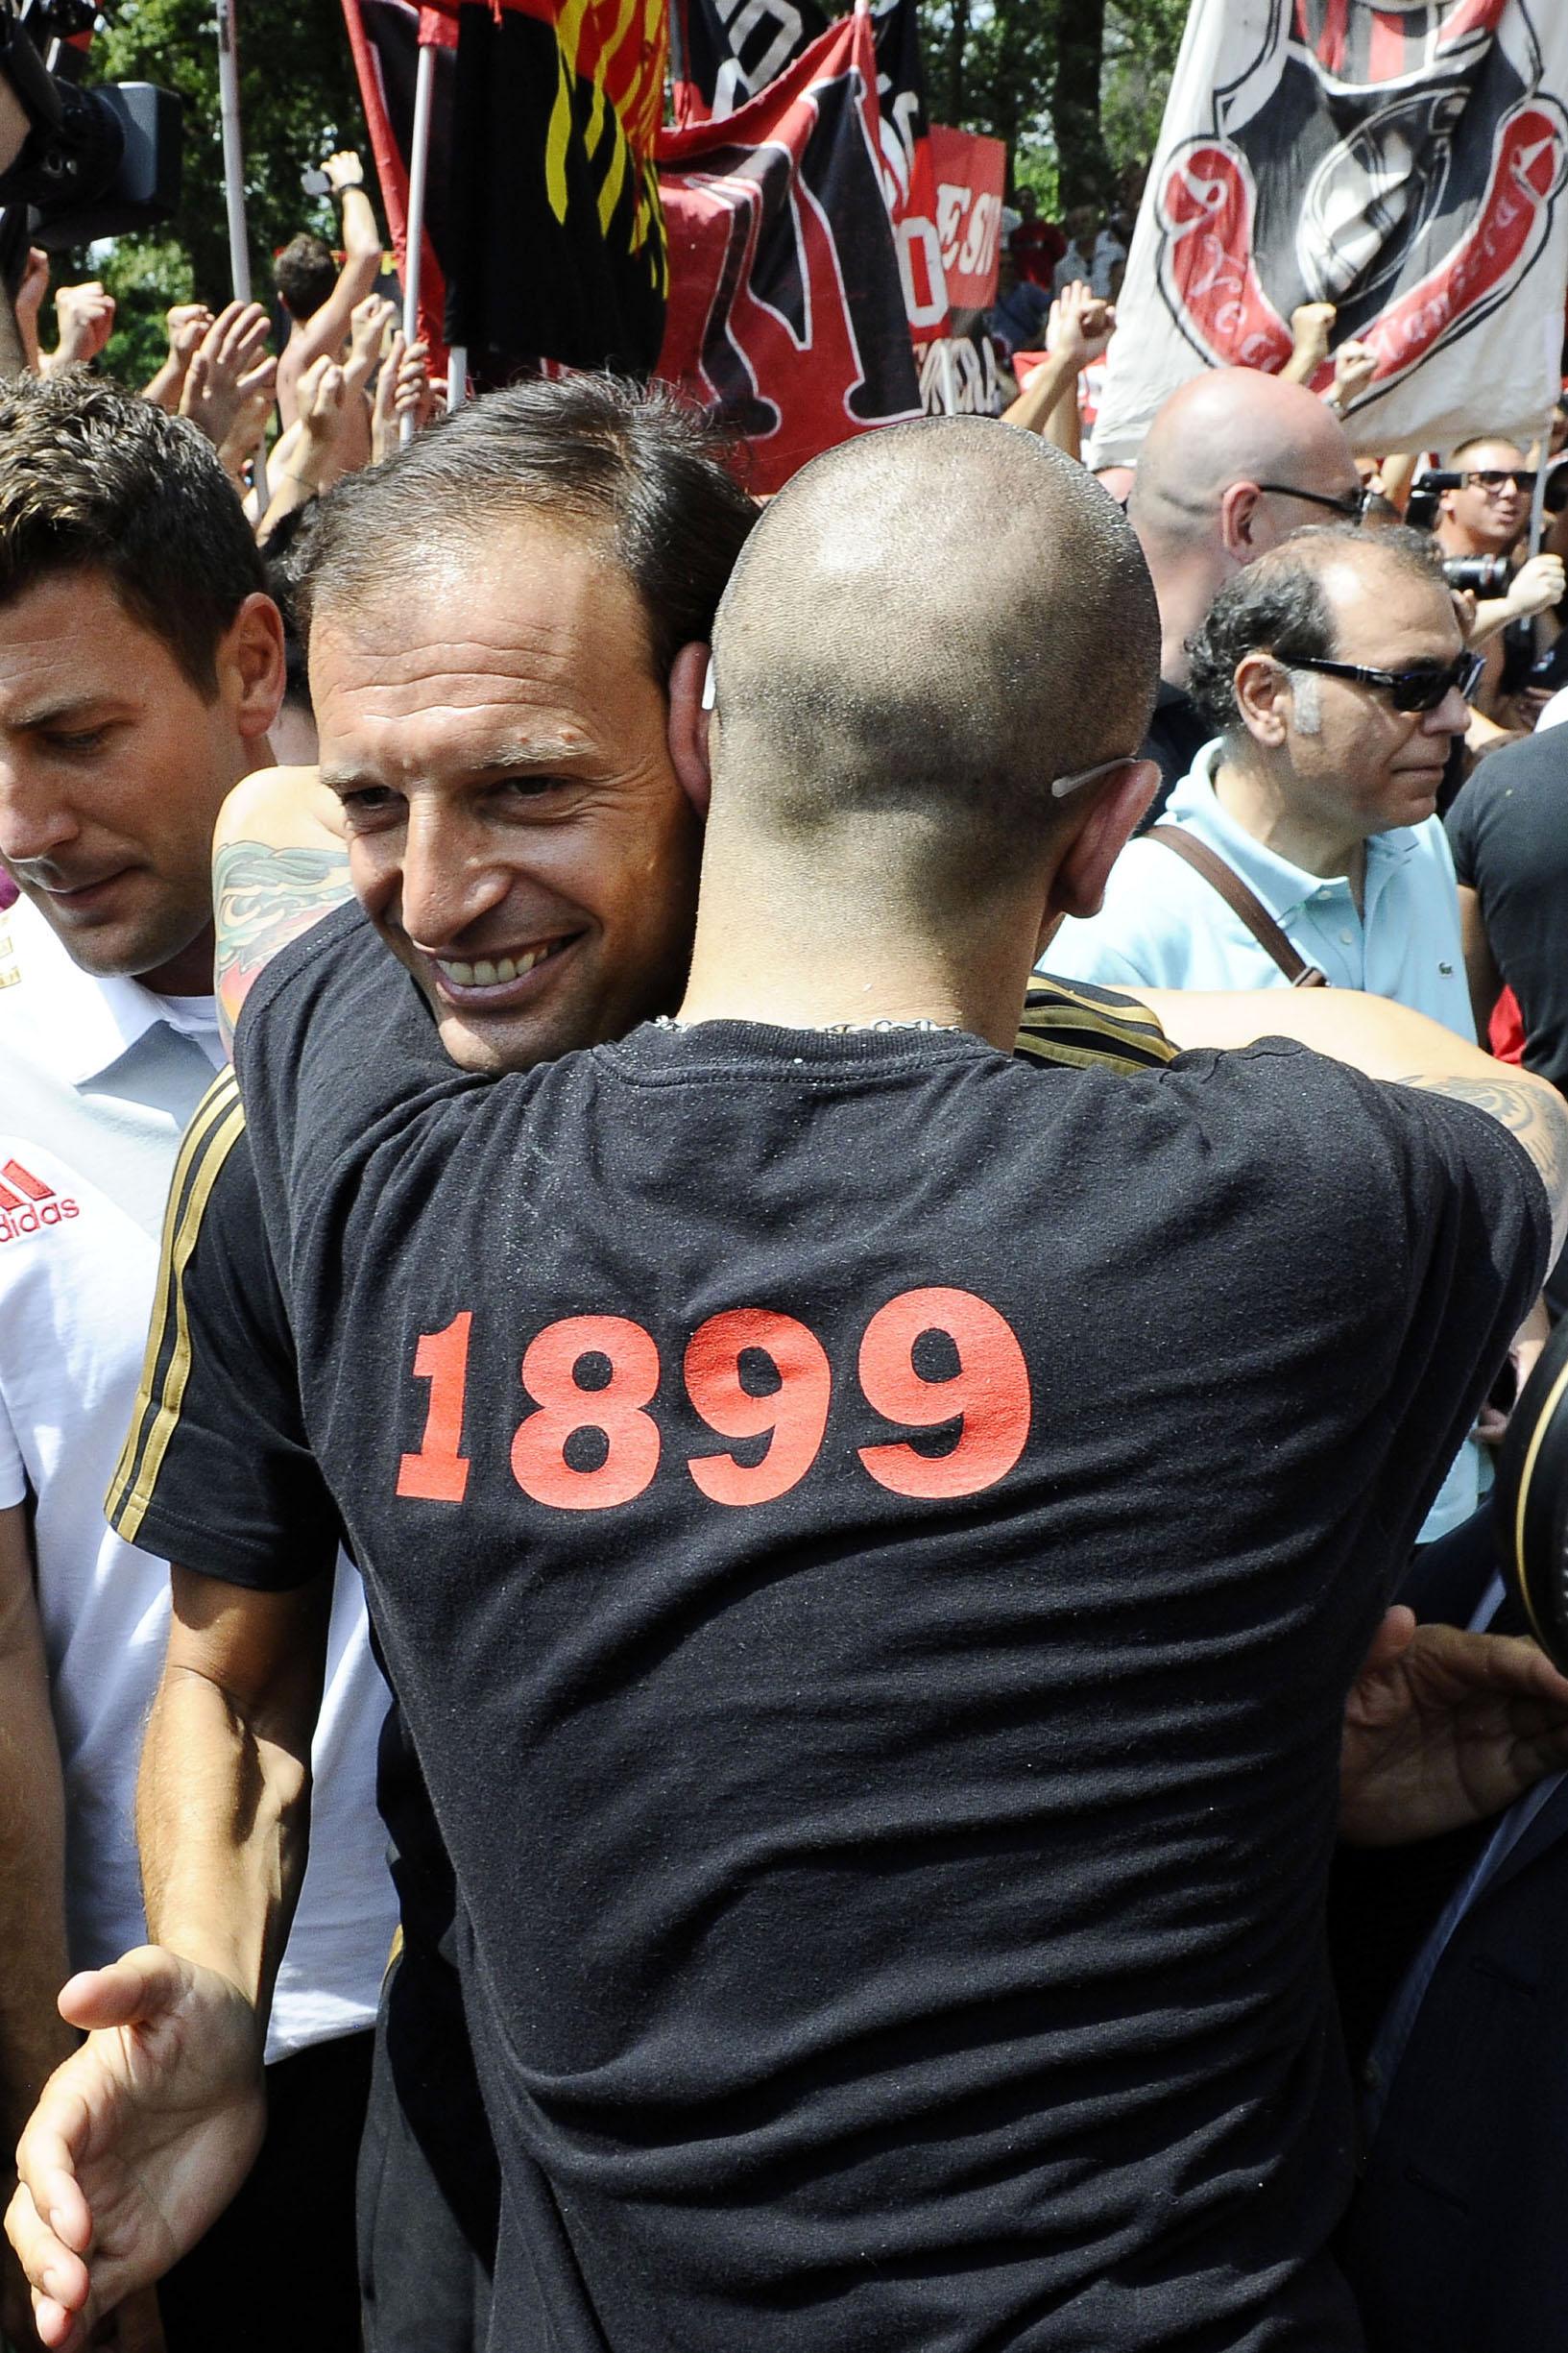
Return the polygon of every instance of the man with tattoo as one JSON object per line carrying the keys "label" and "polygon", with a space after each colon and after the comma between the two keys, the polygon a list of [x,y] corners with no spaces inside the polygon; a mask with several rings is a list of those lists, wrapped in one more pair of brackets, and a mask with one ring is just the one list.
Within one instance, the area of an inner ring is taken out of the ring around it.
{"label": "man with tattoo", "polygon": [[[594,840],[679,841],[708,788],[700,643],[650,644],[627,500],[602,498],[595,538],[537,512],[449,539],[395,585],[374,538],[323,558],[310,627],[326,774],[347,813],[360,907],[418,985],[392,989],[359,910],[336,914],[277,958],[239,1028],[270,1269],[202,1313],[239,1382],[258,1312],[298,1350],[297,1424],[353,1536],[458,1875],[462,1948],[506,2185],[494,2344],[799,2348],[1167,2343],[1176,2329],[1231,2348],[1357,2342],[1324,2244],[1345,2192],[1343,2113],[1319,1952],[1322,1880],[1337,1811],[1363,1837],[1503,1802],[1563,1751],[1568,1691],[1524,1645],[1485,1650],[1512,1690],[1479,1742],[1494,1771],[1432,1773],[1422,1734],[1382,1743],[1411,1630],[1379,1625],[1380,1594],[1568,1207],[1557,1099],[1414,1015],[1352,997],[1288,1004],[1262,1049],[1256,997],[1154,1008],[1202,1050],[1173,1063],[1142,1011],[1142,1075],[1082,1049],[1044,1079],[1007,1058],[1044,916],[1090,910],[1152,783],[1135,751],[1154,698],[1158,615],[1131,533],[1081,474],[1025,436],[951,420],[879,435],[814,467],[773,506],[719,614],[714,809],[681,1018],[628,1038],[608,939],[646,917],[584,854]],[[150,1752],[142,1835],[167,1942],[68,1989],[87,2045],[60,2070],[24,2139],[10,2228],[36,2289],[43,2341],[61,2347],[222,2191],[251,2090],[273,1951],[302,1859],[304,1710],[238,1682],[221,1711],[167,1680]],[[307,1561],[237,1575],[276,1645],[299,1626]],[[584,656],[633,647],[643,670],[592,724]],[[171,1803],[178,1734],[213,1770],[203,1805]],[[245,1763],[260,1788],[249,1838],[223,1785]],[[644,707],[665,717],[663,755],[632,757]],[[172,1649],[210,1674],[194,1606]],[[1092,712],[1066,686],[1088,667],[1105,683]],[[569,1022],[608,1042],[561,1059]],[[531,1029],[542,1067],[507,1071]],[[973,512],[997,519],[976,563]]]}
{"label": "man with tattoo", "polygon": [[[55,2007],[60,1980],[142,1942],[145,1931],[131,1818],[137,1755],[165,1646],[171,1606],[165,1559],[109,1533],[98,1510],[136,1385],[158,1273],[160,1223],[183,1131],[222,1058],[213,997],[209,842],[223,796],[269,755],[267,734],[283,684],[281,630],[243,512],[212,449],[190,426],[106,383],[78,375],[0,393],[0,858],[21,895],[0,922],[0,2135],[9,2151],[43,2079],[75,2040]],[[326,1868],[305,1888],[281,1972],[269,2042],[270,2120],[259,2161],[231,2213],[162,2283],[161,2326],[170,2348],[345,2344],[356,2320],[351,2195],[377,1988],[393,1927],[373,1798],[374,1745],[385,1702],[356,1579],[345,1572],[324,1607],[315,1821]],[[316,2314],[283,2329],[277,2243],[285,2205],[292,2248],[316,2272]],[[8,2263],[0,2324],[16,2344],[34,2341],[25,2285]],[[149,2297],[117,2315],[124,2345],[156,2343],[160,2314]]]}

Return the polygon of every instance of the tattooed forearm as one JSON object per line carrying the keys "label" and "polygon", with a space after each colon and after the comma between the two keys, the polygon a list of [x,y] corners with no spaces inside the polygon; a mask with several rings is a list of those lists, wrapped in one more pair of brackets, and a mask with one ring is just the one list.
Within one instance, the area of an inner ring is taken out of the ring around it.
{"label": "tattooed forearm", "polygon": [[1552,1207],[1555,1256],[1568,1239],[1568,1106],[1554,1087],[1543,1080],[1524,1076],[1515,1081],[1505,1078],[1478,1079],[1412,1072],[1402,1082],[1473,1104],[1513,1132],[1532,1159],[1543,1181]]}
{"label": "tattooed forearm", "polygon": [[215,983],[220,1028],[226,1049],[230,1055],[238,1013],[252,986],[275,955],[350,896],[348,852],[321,847],[276,847],[253,839],[220,845],[214,857],[214,898],[216,912]]}

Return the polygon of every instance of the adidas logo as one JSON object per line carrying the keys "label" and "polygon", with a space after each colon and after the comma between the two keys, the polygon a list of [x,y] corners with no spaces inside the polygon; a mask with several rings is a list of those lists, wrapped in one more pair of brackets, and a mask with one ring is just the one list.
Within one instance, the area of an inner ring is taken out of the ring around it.
{"label": "adidas logo", "polygon": [[76,1218],[80,1213],[76,1201],[62,1198],[12,1158],[0,1166],[0,1245]]}

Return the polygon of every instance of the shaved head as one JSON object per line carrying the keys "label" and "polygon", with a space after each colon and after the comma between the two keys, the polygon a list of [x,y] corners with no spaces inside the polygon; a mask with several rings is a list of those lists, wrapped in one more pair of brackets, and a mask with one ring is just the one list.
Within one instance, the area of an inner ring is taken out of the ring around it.
{"label": "shaved head", "polygon": [[1075,802],[1052,798],[1053,780],[1137,754],[1153,706],[1160,631],[1151,583],[1134,535],[1114,503],[1081,468],[1033,436],[982,419],[931,419],[869,434],[817,459],[767,508],[722,598],[712,640],[719,730],[714,761],[714,812],[782,844],[856,831],[872,818],[890,858],[902,850],[935,873],[980,883],[1000,860],[1027,858]]}
{"label": "shaved head", "polygon": [[1222,493],[1237,482],[1283,483],[1328,497],[1342,497],[1358,488],[1357,471],[1342,428],[1321,400],[1302,386],[1253,370],[1228,369],[1206,372],[1178,390],[1161,407],[1141,449],[1128,512],[1146,544],[1179,541],[1198,527],[1212,528]]}

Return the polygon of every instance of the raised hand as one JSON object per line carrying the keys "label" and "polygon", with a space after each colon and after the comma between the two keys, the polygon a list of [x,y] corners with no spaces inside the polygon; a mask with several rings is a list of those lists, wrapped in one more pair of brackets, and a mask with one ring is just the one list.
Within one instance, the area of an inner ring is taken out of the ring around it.
{"label": "raised hand", "polygon": [[322,167],[333,192],[341,192],[350,187],[362,186],[364,178],[362,161],[356,151],[345,150],[332,155]]}
{"label": "raised hand", "polygon": [[350,315],[349,369],[351,382],[362,386],[381,358],[388,329],[396,319],[395,304],[373,292],[355,305]]}
{"label": "raised hand", "polygon": [[379,463],[399,441],[404,418],[411,418],[416,431],[426,425],[438,409],[437,396],[428,371],[428,348],[422,341],[408,345],[399,329],[393,337],[377,381],[373,413],[373,460]]}
{"label": "raised hand", "polygon": [[22,277],[12,301],[12,307],[19,326],[27,322],[35,322],[49,285],[50,266],[48,255],[41,249],[30,247]]}
{"label": "raised hand", "polygon": [[1532,1641],[1417,1623],[1409,1609],[1387,1612],[1346,1704],[1341,1747],[1340,1834],[1353,1843],[1376,1846],[1424,1838],[1498,1814],[1546,1774],[1568,1765],[1568,1683]]}
{"label": "raised hand", "polygon": [[1560,602],[1568,589],[1568,572],[1560,556],[1538,554],[1528,559],[1516,572],[1508,592],[1507,602],[1516,618],[1529,618],[1551,609]]}
{"label": "raised hand", "polygon": [[269,331],[268,316],[259,304],[232,303],[226,306],[207,330],[191,358],[178,411],[190,420],[220,449],[228,439],[241,403],[254,387],[254,372],[260,367]]}
{"label": "raised hand", "polygon": [[199,2240],[230,2200],[255,2158],[265,2122],[261,2034],[253,2007],[229,1980],[159,1947],[142,1947],[109,1967],[72,1977],[59,1998],[62,2017],[87,2031],[85,2041],[52,2075],[17,2147],[18,2185],[6,2218],[7,2233],[32,2286],[36,2337],[53,2353],[77,2353],[101,2318],[156,2280]]}
{"label": "raised hand", "polygon": [[1291,325],[1293,341],[1291,366],[1304,365],[1310,374],[1328,358],[1332,331],[1338,316],[1336,305],[1326,303],[1311,303],[1298,306],[1291,314]]}
{"label": "raised hand", "polygon": [[173,305],[165,314],[170,358],[185,368],[213,324],[213,315],[208,306],[201,302]]}
{"label": "raised hand", "polygon": [[1047,349],[1052,356],[1066,360],[1080,372],[1103,355],[1116,327],[1116,311],[1110,303],[1095,296],[1089,284],[1082,280],[1072,280],[1052,303],[1047,327]]}
{"label": "raised hand", "polygon": [[56,309],[59,338],[58,350],[52,356],[55,368],[87,363],[102,352],[113,329],[116,303],[97,279],[56,290]]}
{"label": "raised hand", "polygon": [[1335,352],[1335,378],[1330,398],[1331,403],[1342,413],[1369,388],[1376,375],[1378,363],[1377,354],[1368,345],[1348,338]]}
{"label": "raised hand", "polygon": [[237,483],[264,435],[266,424],[275,402],[277,367],[276,356],[265,355],[239,380],[234,419],[218,453],[227,469]]}

